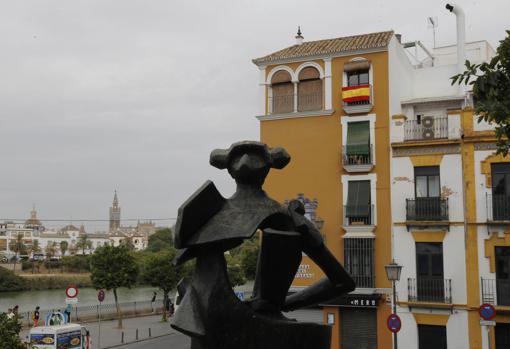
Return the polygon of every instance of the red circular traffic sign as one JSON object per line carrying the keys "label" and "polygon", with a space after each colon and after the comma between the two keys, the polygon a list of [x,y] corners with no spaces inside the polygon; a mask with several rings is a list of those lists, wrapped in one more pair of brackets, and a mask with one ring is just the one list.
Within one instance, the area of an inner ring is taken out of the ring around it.
{"label": "red circular traffic sign", "polygon": [[73,298],[77,297],[78,293],[78,289],[75,285],[71,285],[67,287],[65,292],[68,298]]}
{"label": "red circular traffic sign", "polygon": [[493,319],[496,315],[496,309],[491,304],[485,303],[479,307],[479,314],[484,320],[488,321]]}
{"label": "red circular traffic sign", "polygon": [[387,320],[387,326],[390,331],[394,333],[396,333],[400,331],[402,323],[401,324],[401,320],[399,316],[395,314],[390,314]]}
{"label": "red circular traffic sign", "polygon": [[103,291],[102,289],[98,291],[98,300],[99,302],[103,302],[105,297],[105,294],[104,289]]}

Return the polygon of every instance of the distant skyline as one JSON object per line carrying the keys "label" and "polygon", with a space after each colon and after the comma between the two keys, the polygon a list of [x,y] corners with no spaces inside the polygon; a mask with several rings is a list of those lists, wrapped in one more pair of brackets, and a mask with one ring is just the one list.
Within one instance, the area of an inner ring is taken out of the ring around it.
{"label": "distant skyline", "polygon": [[[49,229],[66,224],[45,223],[44,219],[68,219],[80,225],[80,219],[104,219],[104,222],[84,222],[87,231],[106,230],[108,226],[108,211],[117,188],[123,217],[135,219],[175,217],[179,205],[207,179],[212,179],[225,197],[233,193],[234,185],[227,172],[212,168],[208,163],[209,153],[213,148],[226,147],[239,139],[259,139],[259,123],[254,117],[258,111],[258,69],[250,60],[294,44],[294,36],[300,24],[305,41],[394,29],[406,41],[421,40],[428,48],[432,47],[432,30],[427,27],[427,17],[437,17],[439,25],[436,31],[437,46],[455,44],[455,16],[444,9],[446,1],[366,1],[362,3],[331,1],[200,1],[82,0],[72,1],[2,0],[0,16],[0,75],[3,79],[0,88],[0,218],[28,218],[33,204],[37,206],[38,216]],[[456,1],[466,11],[467,41],[487,39],[495,49],[507,30],[510,4],[507,0],[473,1]]]}

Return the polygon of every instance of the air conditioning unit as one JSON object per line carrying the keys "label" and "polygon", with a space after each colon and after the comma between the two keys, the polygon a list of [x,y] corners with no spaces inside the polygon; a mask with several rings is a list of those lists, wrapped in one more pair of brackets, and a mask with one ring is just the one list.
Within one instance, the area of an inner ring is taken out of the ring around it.
{"label": "air conditioning unit", "polygon": [[425,139],[431,139],[435,138],[434,127],[434,121],[435,121],[434,117],[430,116],[423,116],[421,120],[422,130],[423,128],[422,134],[422,138]]}

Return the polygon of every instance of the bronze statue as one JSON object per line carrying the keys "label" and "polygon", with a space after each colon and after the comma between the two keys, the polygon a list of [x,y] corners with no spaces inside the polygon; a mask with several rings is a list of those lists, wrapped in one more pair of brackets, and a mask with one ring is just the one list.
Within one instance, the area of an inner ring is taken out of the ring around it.
{"label": "bronze statue", "polygon": [[[282,148],[269,148],[263,143],[252,141],[234,143],[229,149],[212,151],[210,159],[211,166],[227,170],[237,183],[236,193],[229,199],[223,198],[212,182],[208,181],[200,188],[180,207],[175,232],[175,245],[181,251],[174,262],[179,264],[196,257],[196,269],[172,322],[172,327],[192,338],[191,349],[297,349],[301,348],[330,349],[330,327],[326,325],[299,322],[286,318],[282,312],[317,304],[354,290],[355,283],[327,248],[317,228],[304,215],[304,207],[300,201],[294,200],[285,206],[268,197],[261,187],[271,168],[282,169],[290,162],[290,155]],[[252,298],[243,302],[236,297],[229,282],[224,253],[242,243],[244,239],[251,238],[258,229],[262,231],[262,240]],[[301,260],[302,252],[306,253],[324,272],[327,277],[299,292],[286,296]]]}

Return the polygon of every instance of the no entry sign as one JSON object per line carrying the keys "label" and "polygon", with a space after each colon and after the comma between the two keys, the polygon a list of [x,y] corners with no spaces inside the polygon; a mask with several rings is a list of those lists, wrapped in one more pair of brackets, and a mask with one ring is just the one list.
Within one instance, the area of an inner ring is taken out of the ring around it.
{"label": "no entry sign", "polygon": [[400,331],[402,323],[401,324],[401,320],[399,316],[395,314],[392,314],[388,317],[387,322],[387,326],[390,331],[394,333],[396,333]]}
{"label": "no entry sign", "polygon": [[78,293],[78,289],[75,285],[71,285],[66,288],[66,294],[68,298],[73,298],[77,297]]}
{"label": "no entry sign", "polygon": [[483,319],[489,321],[487,320],[492,320],[496,315],[496,310],[491,304],[485,303],[479,307],[479,313],[482,318]]}

